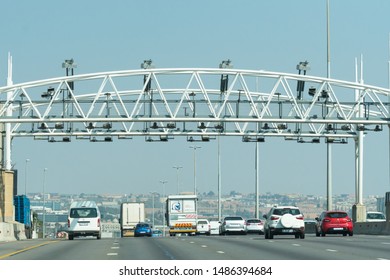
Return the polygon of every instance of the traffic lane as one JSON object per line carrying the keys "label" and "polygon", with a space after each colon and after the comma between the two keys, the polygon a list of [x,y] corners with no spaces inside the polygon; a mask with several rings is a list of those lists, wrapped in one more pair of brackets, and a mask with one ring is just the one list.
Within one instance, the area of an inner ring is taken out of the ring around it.
{"label": "traffic lane", "polygon": [[48,245],[55,242],[59,242],[56,240],[50,239],[52,240],[44,239],[25,239],[27,240],[10,241],[4,242],[0,242],[0,259],[6,259],[14,255],[18,254],[22,254],[27,251],[35,249],[39,247]]}
{"label": "traffic lane", "polygon": [[49,242],[44,246],[32,247],[22,252],[16,252],[4,259],[10,260],[103,260],[110,259],[109,253],[116,242],[115,239],[103,239],[99,240],[91,238],[76,238],[73,240],[57,240]]}
{"label": "traffic lane", "polygon": [[120,241],[121,249],[119,257],[120,259],[164,260],[195,260],[220,259],[219,254],[210,250],[208,245],[203,244],[200,238],[193,236],[188,237],[184,236],[182,237],[172,237],[150,238],[124,238]]}
{"label": "traffic lane", "polygon": [[[388,238],[379,239],[375,236],[371,236],[337,237],[321,238],[314,235],[307,235],[305,239],[298,239],[288,236],[276,236],[272,241],[260,236],[255,237],[245,236],[203,237],[202,243],[208,247],[210,251],[220,253],[220,259],[247,259],[278,260],[364,260],[389,259],[389,254],[390,242],[386,242],[390,239]],[[193,241],[195,244],[200,242]],[[207,241],[212,240],[212,242]]]}
{"label": "traffic lane", "polygon": [[307,239],[306,246],[313,249],[325,251],[330,253],[330,259],[335,259],[339,258],[349,260],[371,260],[390,259],[390,236],[366,235],[355,235],[351,237],[345,237],[341,235],[327,235],[323,237],[310,236],[312,237]]}

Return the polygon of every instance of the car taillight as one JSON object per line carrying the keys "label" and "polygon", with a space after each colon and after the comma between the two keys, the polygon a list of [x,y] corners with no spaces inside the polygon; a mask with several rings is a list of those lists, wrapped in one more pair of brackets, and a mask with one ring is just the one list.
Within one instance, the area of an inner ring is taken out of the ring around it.
{"label": "car taillight", "polygon": [[100,227],[100,218],[98,218],[97,222],[97,226]]}
{"label": "car taillight", "polygon": [[297,216],[296,219],[301,220],[303,220],[303,216]]}
{"label": "car taillight", "polygon": [[68,219],[68,228],[70,228],[70,219]]}
{"label": "car taillight", "polygon": [[269,219],[274,220],[278,220],[280,218],[276,216],[271,216],[271,218]]}
{"label": "car taillight", "polygon": [[324,219],[323,222],[330,222],[330,219]]}
{"label": "car taillight", "polygon": [[353,221],[349,218],[345,221],[349,222]]}

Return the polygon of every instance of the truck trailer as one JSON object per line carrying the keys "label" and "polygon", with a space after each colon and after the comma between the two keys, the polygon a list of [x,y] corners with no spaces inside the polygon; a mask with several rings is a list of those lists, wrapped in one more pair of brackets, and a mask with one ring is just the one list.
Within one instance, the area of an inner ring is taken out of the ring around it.
{"label": "truck trailer", "polygon": [[127,237],[134,236],[134,230],[137,223],[141,223],[145,222],[145,207],[144,203],[130,202],[125,202],[121,204],[120,216],[121,236],[122,237]]}
{"label": "truck trailer", "polygon": [[181,235],[196,235],[197,209],[197,203],[198,199],[196,195],[184,194],[186,195],[168,195],[166,202],[166,217],[167,225],[169,228],[169,232],[170,236]]}

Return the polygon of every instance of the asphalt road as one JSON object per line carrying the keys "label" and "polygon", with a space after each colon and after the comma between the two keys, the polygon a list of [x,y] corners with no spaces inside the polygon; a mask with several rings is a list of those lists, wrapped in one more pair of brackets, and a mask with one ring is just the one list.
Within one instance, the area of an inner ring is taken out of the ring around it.
{"label": "asphalt road", "polygon": [[9,242],[0,242],[0,260],[116,260],[380,260],[385,259],[390,260],[390,236],[357,235],[344,237],[340,235],[328,235],[324,237],[317,237],[313,234],[307,234],[305,239],[298,239],[288,236],[277,236],[272,240],[267,240],[261,235],[249,235],[243,236],[239,235],[219,236],[191,236],[150,238],[150,237],[107,239],[98,240],[90,238],[80,238],[72,241],[66,240],[28,240]]}

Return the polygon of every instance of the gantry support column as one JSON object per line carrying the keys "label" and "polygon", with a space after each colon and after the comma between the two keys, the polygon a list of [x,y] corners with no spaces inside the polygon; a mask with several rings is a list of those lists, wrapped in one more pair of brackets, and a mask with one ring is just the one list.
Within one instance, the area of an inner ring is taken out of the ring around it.
{"label": "gantry support column", "polygon": [[358,136],[355,140],[355,203],[352,208],[352,217],[354,222],[362,222],[366,221],[366,207],[363,203],[363,142],[364,132],[359,130]]}

